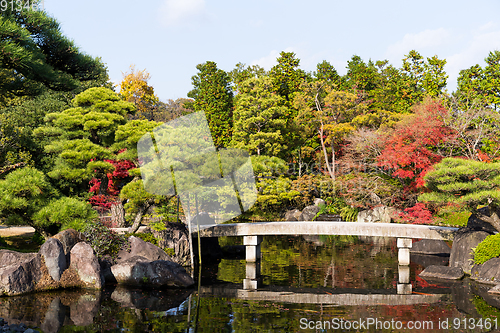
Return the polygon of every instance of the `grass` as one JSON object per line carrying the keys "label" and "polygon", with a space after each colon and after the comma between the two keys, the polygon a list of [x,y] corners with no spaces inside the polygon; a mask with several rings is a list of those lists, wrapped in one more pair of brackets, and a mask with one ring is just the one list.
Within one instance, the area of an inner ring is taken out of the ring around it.
{"label": "grass", "polygon": [[0,244],[0,249],[4,249],[11,250],[19,252],[31,253],[32,252],[38,252],[41,245],[34,240],[32,235],[21,235],[18,236],[1,237]]}

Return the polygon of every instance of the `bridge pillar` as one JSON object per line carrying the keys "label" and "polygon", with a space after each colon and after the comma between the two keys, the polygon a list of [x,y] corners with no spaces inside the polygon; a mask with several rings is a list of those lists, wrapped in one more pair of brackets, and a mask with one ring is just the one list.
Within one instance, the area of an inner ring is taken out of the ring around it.
{"label": "bridge pillar", "polygon": [[410,267],[407,265],[398,265],[398,276],[397,293],[400,294],[411,294],[412,292],[412,286],[410,282]]}
{"label": "bridge pillar", "polygon": [[412,246],[412,239],[410,238],[398,238],[397,240],[398,254],[398,261],[399,265],[401,265],[406,266],[410,264],[410,249]]}
{"label": "bridge pillar", "polygon": [[259,260],[260,260],[261,256],[260,247],[261,241],[262,243],[263,236],[244,236],[243,239],[243,244],[245,245],[246,249],[246,261],[249,262],[255,262]]}
{"label": "bridge pillar", "polygon": [[261,258],[260,245],[264,236],[243,236],[243,243],[246,248],[246,277],[243,281],[243,289],[248,290],[256,290],[262,284],[262,280],[260,274],[261,269],[260,266],[260,260]]}

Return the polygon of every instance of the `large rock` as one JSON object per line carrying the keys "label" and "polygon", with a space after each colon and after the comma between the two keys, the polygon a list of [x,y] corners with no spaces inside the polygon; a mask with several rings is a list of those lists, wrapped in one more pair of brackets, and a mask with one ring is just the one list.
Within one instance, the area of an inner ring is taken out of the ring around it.
{"label": "large rock", "polygon": [[98,260],[91,246],[83,241],[75,245],[70,252],[70,268],[76,271],[80,280],[82,283],[82,287],[94,289],[101,289],[104,284],[104,280]]}
{"label": "large rock", "polygon": [[294,210],[289,210],[285,212],[285,216],[284,217],[285,221],[298,221],[300,217],[301,213],[301,211],[297,209],[292,209]]}
{"label": "large rock", "polygon": [[121,262],[111,267],[111,272],[118,283],[138,287],[148,287],[159,288],[165,286],[188,287],[194,284],[194,280],[188,275],[183,267],[170,261],[162,260],[150,261],[143,257],[135,256]]}
{"label": "large rock", "polygon": [[454,239],[450,256],[450,267],[459,267],[467,274],[471,274],[471,270],[473,265],[474,254],[472,249],[477,247],[478,244],[486,238],[490,234],[484,231],[472,231],[468,228],[461,228],[457,233]]}
{"label": "large rock", "polygon": [[483,283],[492,284],[500,284],[500,258],[492,258],[482,264],[473,266],[471,272],[471,279],[476,280]]}
{"label": "large rock", "polygon": [[409,250],[413,253],[433,255],[437,255],[446,256],[450,255],[451,251],[450,247],[449,247],[445,241],[439,240],[424,239],[419,241],[412,244],[412,248]]}
{"label": "large rock", "polygon": [[1,268],[12,265],[13,264],[17,264],[33,259],[31,258],[37,254],[35,253],[23,253],[4,249],[0,249],[0,268]]}
{"label": "large rock", "polygon": [[470,216],[467,223],[467,228],[472,229],[476,231],[483,231],[487,232],[491,234],[498,232],[494,226],[486,221],[485,220],[491,217],[492,213],[489,207],[485,207],[478,209],[477,213]]}
{"label": "large rock", "polygon": [[63,246],[59,240],[55,238],[50,238],[40,247],[39,253],[42,257],[49,274],[54,281],[60,281],[61,276],[64,271],[67,267],[67,262],[63,247]]}
{"label": "large rock", "polygon": [[79,232],[73,229],[67,229],[53,236],[53,238],[58,239],[61,243],[62,244],[65,255],[69,256],[69,254],[74,245],[75,245],[80,242],[84,241],[84,236]]}
{"label": "large rock", "polygon": [[299,218],[299,221],[313,221],[319,211],[319,207],[317,206],[311,205],[313,206],[308,206],[303,209],[301,214]]}
{"label": "large rock", "polygon": [[156,246],[139,238],[131,235],[128,239],[130,244],[130,251],[125,250],[121,250],[118,254],[117,264],[130,258],[138,256],[146,259],[149,261],[162,260],[166,260],[171,261],[171,257],[163,250]]}
{"label": "large rock", "polygon": [[[41,255],[33,253],[27,254],[20,254],[13,251],[1,250],[0,265],[0,294],[11,296],[35,291],[37,283],[39,282],[42,276],[41,270],[42,262]],[[19,260],[17,262],[13,261],[15,257]]]}
{"label": "large rock", "polygon": [[396,209],[392,207],[383,206],[379,206],[372,209],[359,212],[357,218],[357,222],[372,223],[389,223],[393,222],[393,219],[397,213]]}
{"label": "large rock", "polygon": [[159,239],[159,248],[169,248],[174,249],[175,254],[172,258],[172,261],[184,266],[189,265],[190,261],[189,236],[188,238],[189,233],[185,224],[183,223],[166,223],[166,229],[161,231],[151,230],[151,231],[156,238]]}
{"label": "large rock", "polygon": [[443,279],[458,280],[464,277],[464,273],[462,269],[457,267],[440,266],[432,265],[425,268],[419,275],[419,277],[424,278],[434,278]]}
{"label": "large rock", "polygon": [[319,207],[321,205],[326,205],[326,204],[325,200],[324,200],[320,198],[315,198],[313,202],[315,203],[313,204]]}

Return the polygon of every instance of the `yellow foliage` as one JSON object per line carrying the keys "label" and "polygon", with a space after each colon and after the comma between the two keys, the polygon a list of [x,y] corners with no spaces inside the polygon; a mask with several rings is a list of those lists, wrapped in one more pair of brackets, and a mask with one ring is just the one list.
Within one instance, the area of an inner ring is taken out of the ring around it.
{"label": "yellow foliage", "polygon": [[136,71],[135,65],[130,65],[130,73],[123,73],[123,79],[120,85],[120,93],[126,101],[130,102],[135,104],[137,108],[138,118],[142,118],[153,113],[154,112],[159,101],[159,98],[155,95],[153,87],[148,84],[151,75],[145,70]]}

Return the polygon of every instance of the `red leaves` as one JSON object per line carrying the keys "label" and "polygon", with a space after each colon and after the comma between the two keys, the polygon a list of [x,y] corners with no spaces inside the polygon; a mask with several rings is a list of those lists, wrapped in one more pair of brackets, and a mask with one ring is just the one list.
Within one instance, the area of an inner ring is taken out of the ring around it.
{"label": "red leaves", "polygon": [[401,123],[395,128],[394,133],[387,138],[385,142],[385,146],[381,154],[378,158],[378,165],[388,170],[393,169],[393,176],[414,181],[413,186],[419,187],[424,185],[423,177],[428,170],[435,164],[440,162],[443,157],[436,148],[452,138],[454,134],[452,130],[444,125],[442,118],[447,112],[440,102],[432,101],[418,106],[414,115],[406,121]]}
{"label": "red leaves", "polygon": [[[108,195],[95,195],[90,198],[89,201],[93,206],[97,206],[109,209],[112,203],[116,201],[116,197],[119,193],[119,188],[124,185],[123,183],[126,178],[130,177],[128,173],[129,169],[135,168],[135,165],[131,162],[126,160],[118,161],[110,160],[106,159],[104,161],[114,165],[115,169],[112,173],[107,174],[108,180]],[[98,193],[100,188],[101,180],[94,178],[88,183],[91,185],[89,192]]]}
{"label": "red leaves", "polygon": [[432,224],[433,220],[432,213],[426,208],[425,204],[419,202],[415,204],[415,206],[405,209],[404,212],[399,214],[399,216],[405,223],[418,224]]}

